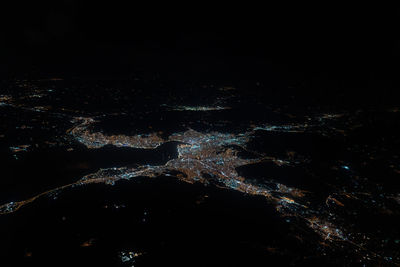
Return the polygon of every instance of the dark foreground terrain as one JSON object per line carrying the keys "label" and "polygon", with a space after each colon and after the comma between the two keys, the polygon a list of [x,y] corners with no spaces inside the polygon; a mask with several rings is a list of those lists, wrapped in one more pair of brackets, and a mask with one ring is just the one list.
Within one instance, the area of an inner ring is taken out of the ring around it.
{"label": "dark foreground terrain", "polygon": [[335,96],[301,91],[298,87],[284,86],[254,80],[243,82],[174,80],[164,76],[138,74],[125,75],[32,77],[3,80],[0,91],[0,154],[1,160],[0,205],[1,266],[205,266],[326,265],[400,265],[400,199],[398,181],[400,176],[399,139],[400,106],[385,102],[356,101],[358,93],[335,92]]}

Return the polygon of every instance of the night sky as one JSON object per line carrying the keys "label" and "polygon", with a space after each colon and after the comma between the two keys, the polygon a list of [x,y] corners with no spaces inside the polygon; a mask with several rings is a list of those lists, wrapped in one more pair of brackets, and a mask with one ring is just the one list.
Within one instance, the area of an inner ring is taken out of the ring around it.
{"label": "night sky", "polygon": [[398,20],[398,9],[388,6],[364,5],[335,5],[289,4],[258,6],[228,4],[219,6],[202,4],[181,6],[151,4],[145,5],[139,4],[129,5],[121,3],[86,3],[71,1],[30,2],[14,1],[13,6],[5,8],[2,26],[2,74],[13,76],[37,71],[44,72],[128,72],[135,70],[158,72],[167,72],[178,77],[194,76],[204,78],[225,77],[229,79],[238,75],[245,79],[280,77],[289,83],[319,90],[323,87],[329,90],[363,90],[380,85],[387,90],[398,87],[397,75],[400,44],[396,24]]}

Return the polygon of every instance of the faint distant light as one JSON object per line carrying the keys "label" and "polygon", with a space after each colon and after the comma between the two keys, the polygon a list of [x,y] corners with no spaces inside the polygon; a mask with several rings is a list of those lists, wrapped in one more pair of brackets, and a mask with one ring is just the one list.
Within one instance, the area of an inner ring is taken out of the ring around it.
{"label": "faint distant light", "polygon": [[345,165],[341,167],[346,170],[350,170],[350,167]]}

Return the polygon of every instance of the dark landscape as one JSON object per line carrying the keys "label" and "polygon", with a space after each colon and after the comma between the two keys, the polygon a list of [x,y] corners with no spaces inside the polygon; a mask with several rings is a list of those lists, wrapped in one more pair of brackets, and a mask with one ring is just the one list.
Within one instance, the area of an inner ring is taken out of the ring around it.
{"label": "dark landscape", "polygon": [[171,13],[142,7],[80,3],[76,1],[62,1],[55,3],[31,3],[11,8],[2,29],[0,80],[0,266],[400,266],[400,161],[399,42],[398,31],[391,31],[387,26],[399,19],[396,9],[367,6],[338,7],[278,6],[224,12],[206,7],[192,11]]}

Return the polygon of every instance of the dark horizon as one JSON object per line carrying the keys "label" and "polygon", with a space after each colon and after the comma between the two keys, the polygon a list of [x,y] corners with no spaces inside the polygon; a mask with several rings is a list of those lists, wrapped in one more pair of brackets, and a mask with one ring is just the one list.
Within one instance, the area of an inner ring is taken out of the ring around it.
{"label": "dark horizon", "polygon": [[179,10],[172,7],[159,7],[131,6],[119,4],[92,4],[72,0],[53,3],[16,3],[4,19],[3,26],[1,57],[3,58],[0,69],[5,78],[38,71],[49,72],[105,73],[118,70],[123,73],[140,69],[152,72],[160,72],[175,68],[177,75],[187,73],[187,68],[204,75],[229,75],[234,78],[238,73],[251,78],[269,76],[271,71],[312,86],[313,80],[357,90],[372,83],[376,86],[381,82],[387,87],[396,88],[400,85],[397,79],[400,44],[398,33],[392,29],[398,19],[398,9],[370,5],[324,6],[309,5],[252,7],[228,6],[224,9],[204,6]]}

